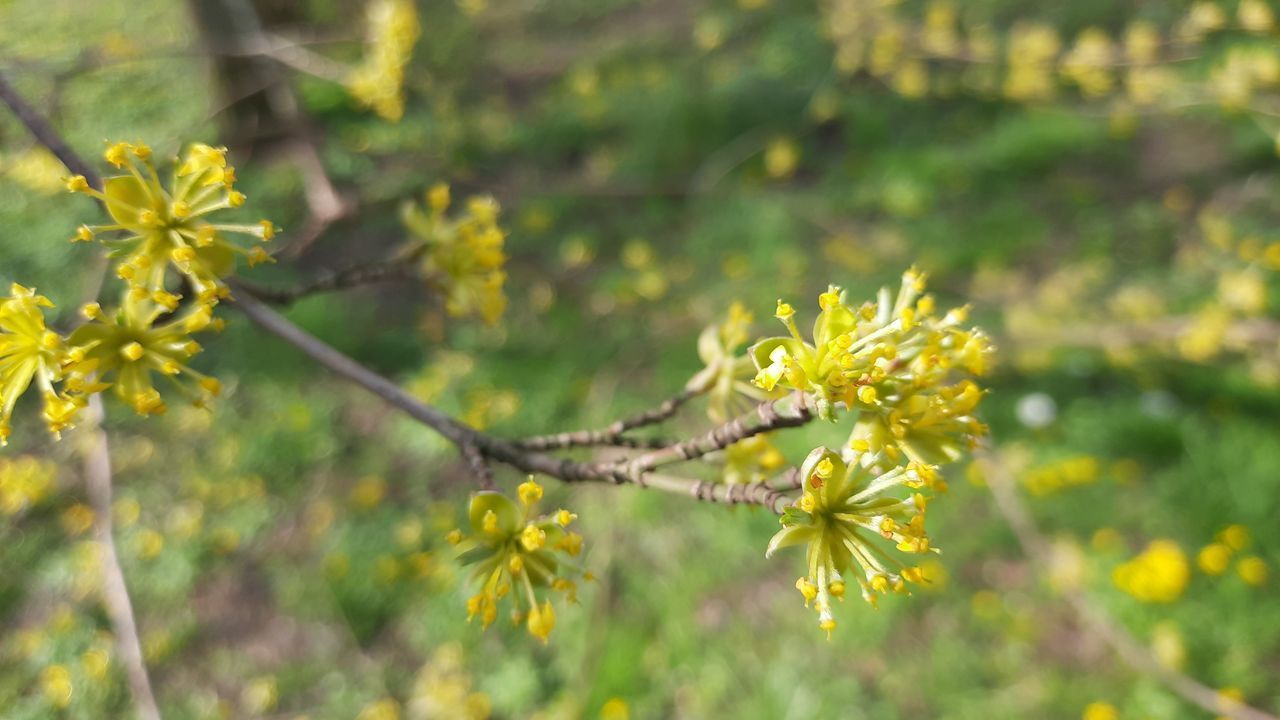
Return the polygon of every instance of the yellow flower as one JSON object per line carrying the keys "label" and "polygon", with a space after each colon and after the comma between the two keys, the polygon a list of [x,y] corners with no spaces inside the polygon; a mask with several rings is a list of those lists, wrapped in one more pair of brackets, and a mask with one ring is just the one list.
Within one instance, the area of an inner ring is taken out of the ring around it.
{"label": "yellow flower", "polygon": [[748,410],[755,404],[779,394],[766,391],[749,382],[755,373],[751,358],[738,352],[748,340],[753,317],[740,302],[733,302],[724,322],[710,325],[703,330],[697,341],[698,354],[705,367],[686,386],[692,389],[705,391],[708,397],[707,414],[714,422],[723,423]]}
{"label": "yellow flower", "polygon": [[1210,575],[1220,575],[1225,572],[1229,565],[1232,553],[1231,547],[1220,543],[1213,543],[1201,549],[1197,555],[1197,565],[1203,573]]}
{"label": "yellow flower", "polygon": [[69,367],[72,389],[88,388],[99,389],[109,382],[119,397],[141,415],[162,414],[168,407],[153,383],[153,374],[168,377],[178,393],[195,405],[202,406],[221,392],[219,381],[190,367],[187,362],[203,348],[190,337],[195,333],[220,327],[220,322],[212,317],[212,303],[195,303],[182,314],[172,317],[167,303],[135,288],[126,292],[121,308],[110,316],[100,315],[74,332],[70,339],[78,360]]}
{"label": "yellow flower", "polygon": [[1097,701],[1086,706],[1082,714],[1082,720],[1119,720],[1119,714],[1117,709],[1109,703],[1101,701]]}
{"label": "yellow flower", "polygon": [[968,379],[950,385],[950,380],[957,375],[986,373],[992,348],[986,336],[980,330],[960,328],[968,316],[963,307],[936,318],[932,297],[923,296],[925,276],[912,268],[906,272],[896,298],[883,288],[876,302],[850,308],[840,288],[832,286],[818,298],[821,309],[809,342],[799,334],[792,307],[780,301],[777,315],[791,336],[771,338],[756,343],[749,352],[758,370],[753,384],[768,392],[780,387],[804,391],[812,396],[821,417],[833,420],[839,407],[860,413],[850,443],[858,451],[885,452],[887,459],[896,463],[900,457],[931,464],[956,460],[965,446],[987,430],[972,414],[984,393]]}
{"label": "yellow flower", "polygon": [[368,40],[364,61],[350,72],[346,80],[347,91],[362,105],[372,108],[380,117],[393,122],[400,121],[404,111],[403,87],[406,68],[420,33],[420,26],[416,8],[412,0],[372,0],[367,8]]}
{"label": "yellow flower", "polygon": [[116,274],[130,285],[152,293],[164,293],[166,269],[171,266],[187,277],[201,301],[210,301],[224,290],[220,278],[232,273],[236,254],[253,257],[263,251],[259,248],[247,249],[226,239],[229,233],[246,235],[264,241],[275,235],[275,227],[266,221],[256,224],[210,223],[213,213],[244,204],[244,195],[231,188],[235,169],[226,164],[225,150],[196,142],[178,162],[169,184],[163,185],[147,146],[115,142],[105,153],[109,163],[128,172],[124,175],[104,179],[104,191],[91,189],[82,178],[69,180],[68,187],[101,200],[114,224],[82,227],[75,239],[84,241],[105,233],[113,234],[101,239],[117,261]]}
{"label": "yellow flower", "polygon": [[796,582],[807,607],[812,601],[819,616],[819,628],[830,632],[835,626],[831,599],[841,599],[851,577],[861,589],[863,599],[874,606],[879,596],[891,592],[907,594],[906,583],[922,583],[925,577],[919,567],[905,565],[884,549],[885,542],[901,552],[912,554],[935,552],[924,529],[927,500],[920,492],[897,498],[887,493],[897,488],[908,487],[919,479],[919,473],[900,466],[881,473],[869,468],[875,463],[854,453],[844,457],[821,446],[813,451],[799,469],[806,490],[801,500],[785,511],[781,519],[783,528],[773,536],[766,552],[767,558],[782,547],[807,544],[808,574]]}
{"label": "yellow flower", "polygon": [[1261,557],[1255,556],[1248,556],[1241,559],[1237,565],[1237,573],[1247,584],[1255,586],[1261,586],[1267,583],[1268,575],[1268,567],[1265,561]]}
{"label": "yellow flower", "polygon": [[408,203],[402,211],[402,219],[414,237],[410,247],[422,252],[425,273],[431,285],[444,295],[446,312],[455,317],[480,316],[487,324],[496,324],[505,310],[508,301],[504,293],[506,256],[504,251],[505,233],[498,225],[498,205],[492,198],[474,197],[468,201],[465,214],[455,217],[447,216],[447,186],[438,185],[428,192],[426,207]]}
{"label": "yellow flower", "polygon": [[776,471],[785,465],[785,456],[768,440],[768,434],[760,434],[733,444],[724,449],[722,478],[728,484],[747,484],[766,480]]}
{"label": "yellow flower", "polygon": [[65,341],[46,327],[42,310],[53,306],[50,300],[16,283],[11,286],[9,297],[0,299],[0,445],[5,444],[10,433],[10,420],[18,399],[34,383],[40,392],[44,403],[43,415],[50,432],[58,437],[61,430],[71,427],[84,404],[84,399],[79,393],[56,389],[55,384],[64,380],[66,364],[73,360]]}
{"label": "yellow flower", "polygon": [[1185,554],[1177,544],[1169,540],[1154,540],[1137,556],[1113,570],[1113,582],[1122,590],[1140,601],[1148,603],[1169,603],[1178,599],[1182,594],[1189,580],[1189,568]]}
{"label": "yellow flower", "polygon": [[70,672],[64,665],[55,664],[44,668],[40,675],[40,686],[45,697],[51,704],[60,709],[69,707],[74,693],[74,689]]}
{"label": "yellow flower", "polygon": [[469,508],[470,534],[455,531],[461,562],[474,566],[473,578],[480,582],[480,590],[467,601],[468,619],[479,617],[485,628],[497,619],[499,602],[509,596],[513,605],[513,620],[525,619],[528,632],[545,642],[555,623],[555,614],[550,601],[538,596],[539,590],[563,592],[572,603],[576,597],[576,584],[569,579],[569,574],[586,575],[567,560],[581,552],[581,536],[563,529],[576,515],[564,509],[545,517],[534,516],[534,509],[542,489],[531,480],[521,486],[519,505],[499,493],[487,491],[473,494]]}

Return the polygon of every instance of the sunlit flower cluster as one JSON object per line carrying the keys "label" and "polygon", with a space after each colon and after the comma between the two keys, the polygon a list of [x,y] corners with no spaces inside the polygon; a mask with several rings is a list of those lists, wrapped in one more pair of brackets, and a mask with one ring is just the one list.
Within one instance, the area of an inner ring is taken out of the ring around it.
{"label": "sunlit flower cluster", "polygon": [[54,463],[34,456],[20,456],[12,458],[0,458],[0,512],[7,516],[13,516],[23,512],[43,501],[54,488],[57,468]]}
{"label": "sunlit flower cluster", "polygon": [[422,252],[427,279],[444,295],[446,312],[455,317],[478,316],[491,325],[496,323],[506,309],[507,300],[504,291],[506,274],[503,269],[506,259],[504,251],[505,233],[498,223],[499,206],[491,197],[479,196],[467,200],[464,213],[452,217],[447,213],[451,200],[449,186],[438,183],[426,192],[425,205],[407,204],[403,211],[403,220],[415,237],[414,246]]}
{"label": "sunlit flower cluster", "polygon": [[1168,603],[1176,601],[1184,591],[1190,578],[1190,567],[1185,554],[1177,544],[1170,540],[1159,539],[1151,541],[1140,554],[1115,568],[1111,576],[1116,586],[1139,601],[1149,603]]}
{"label": "sunlit flower cluster", "polygon": [[346,80],[348,91],[361,104],[371,108],[383,119],[399,122],[404,112],[404,96],[403,91],[405,72],[421,30],[417,11],[413,0],[372,0],[367,7],[368,42],[365,56],[361,64],[352,70]]}
{"label": "sunlit flower cluster", "polygon": [[0,300],[0,444],[6,443],[11,432],[10,421],[18,400],[34,383],[43,401],[43,417],[50,432],[57,436],[63,430],[73,425],[76,415],[85,403],[84,397],[68,378],[67,368],[74,363],[78,355],[61,336],[46,327],[43,310],[54,306],[46,297],[15,283],[10,289],[9,296]]}
{"label": "sunlit flower cluster", "polygon": [[525,624],[530,633],[545,643],[556,623],[556,612],[547,594],[551,591],[563,593],[570,602],[576,602],[577,585],[573,578],[591,579],[571,561],[582,553],[583,537],[567,528],[578,516],[563,508],[549,515],[537,515],[535,511],[544,489],[531,478],[518,487],[518,504],[498,492],[486,491],[473,494],[469,508],[469,532],[454,530],[447,539],[459,547],[461,563],[474,567],[473,576],[480,584],[480,590],[467,601],[468,619],[478,618],[486,629],[497,617],[499,604],[505,597],[511,597],[513,625]]}
{"label": "sunlit flower cluster", "polygon": [[[906,584],[923,582],[921,568],[901,562],[887,548],[914,555],[935,551],[924,528],[928,500],[920,489],[941,490],[946,489],[936,466],[911,463],[882,472],[875,469],[876,461],[848,448],[841,454],[825,448],[816,448],[799,468],[804,490],[799,500],[786,510],[782,518],[783,528],[771,538],[766,557],[783,547],[807,544],[807,572],[795,583],[804,598],[806,607],[812,605],[819,615],[819,627],[829,633],[836,627],[832,605],[834,599],[844,599],[848,582],[856,582],[863,599],[874,606],[880,594],[908,592]],[[903,498],[894,493],[905,489]]]}
{"label": "sunlit flower cluster", "polygon": [[740,351],[750,338],[751,325],[754,317],[741,303],[735,302],[730,306],[725,321],[707,326],[699,336],[697,344],[698,355],[705,367],[688,385],[698,389],[706,388],[708,417],[713,421],[723,423],[749,409],[762,400],[777,396],[781,392],[767,392],[751,382],[756,372],[751,358]]}
{"label": "sunlit flower cluster", "polygon": [[[261,243],[273,239],[277,228],[267,219],[251,224],[213,222],[214,214],[244,205],[245,195],[234,188],[237,172],[226,161],[226,149],[195,142],[174,164],[165,183],[152,160],[152,150],[144,144],[111,143],[104,156],[109,164],[127,173],[105,179],[102,192],[90,187],[81,175],[68,179],[68,189],[100,199],[115,224],[80,226],[72,240],[80,241],[101,240],[116,262],[115,272],[138,295],[145,294],[172,311],[181,298],[167,290],[167,271],[171,266],[189,282],[200,302],[215,302],[223,287],[220,279],[231,272],[237,255],[245,256],[251,265],[271,260]],[[246,247],[231,241],[229,235],[244,235],[258,242]]]}
{"label": "sunlit flower cluster", "polygon": [[906,272],[896,298],[883,288],[877,301],[851,308],[842,289],[832,286],[818,298],[821,309],[809,341],[802,336],[795,322],[795,309],[779,300],[776,314],[791,336],[772,338],[756,343],[750,350],[758,371],[753,383],[769,392],[780,386],[810,394],[821,417],[833,420],[839,407],[858,414],[850,445],[860,452],[880,455],[891,464],[904,460],[934,464],[956,460],[965,447],[987,431],[973,414],[984,392],[969,379],[955,381],[958,374],[981,375],[987,371],[993,346],[980,330],[962,327],[968,316],[964,307],[937,317],[932,296],[923,295],[925,276],[913,269]]}

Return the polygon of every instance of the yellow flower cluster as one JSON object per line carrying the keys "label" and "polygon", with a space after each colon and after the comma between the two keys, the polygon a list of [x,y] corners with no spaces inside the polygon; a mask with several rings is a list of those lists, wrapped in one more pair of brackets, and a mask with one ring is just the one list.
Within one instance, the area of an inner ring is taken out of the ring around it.
{"label": "yellow flower cluster", "polygon": [[358,102],[373,109],[380,117],[395,122],[402,118],[404,110],[403,90],[405,70],[421,31],[417,10],[412,0],[372,0],[367,9],[368,37],[367,49],[363,62],[351,71],[346,81],[347,89]]}
{"label": "yellow flower cluster", "polygon": [[755,373],[755,367],[749,356],[738,353],[750,338],[750,330],[754,317],[741,303],[735,302],[730,307],[726,318],[723,322],[710,325],[703,330],[697,341],[697,352],[705,367],[687,385],[693,389],[706,390],[708,401],[707,412],[710,419],[718,423],[723,423],[750,409],[755,404],[778,394],[765,391],[750,382]]}
{"label": "yellow flower cluster", "polygon": [[54,487],[57,468],[54,463],[34,456],[21,456],[14,458],[0,458],[0,512],[7,516],[14,516],[38,504],[47,497]]}
{"label": "yellow flower cluster", "polygon": [[724,449],[722,479],[729,484],[746,484],[765,481],[776,471],[785,465],[785,458],[769,439],[768,434],[759,434],[731,445]]}
{"label": "yellow flower cluster", "polygon": [[11,431],[10,421],[18,399],[34,382],[43,400],[43,417],[50,432],[58,436],[60,431],[73,425],[76,415],[86,402],[69,370],[79,357],[74,349],[69,348],[64,338],[46,327],[42,310],[54,306],[49,300],[29,289],[15,283],[11,287],[9,296],[0,300],[0,445],[6,444]]}
{"label": "yellow flower cluster", "polygon": [[1092,484],[1097,481],[1100,473],[1100,465],[1098,459],[1091,456],[1083,455],[1068,458],[1027,470],[1020,479],[1030,493],[1040,496],[1050,494],[1068,488]]}
{"label": "yellow flower cluster", "polygon": [[490,197],[479,196],[468,199],[464,215],[452,217],[446,213],[451,203],[449,186],[439,183],[426,192],[425,207],[410,203],[403,208],[403,221],[415,237],[413,249],[422,251],[427,278],[444,294],[446,311],[454,317],[477,316],[494,325],[504,312],[507,304],[504,288],[506,274],[503,269],[506,259],[504,251],[505,233],[498,224],[499,205]]}
{"label": "yellow flower cluster", "polygon": [[531,477],[518,488],[519,505],[502,494],[490,490],[472,495],[469,510],[470,533],[454,529],[447,538],[461,549],[460,562],[474,567],[473,577],[481,583],[480,591],[467,601],[468,619],[478,617],[486,629],[497,617],[498,603],[510,595],[513,605],[512,624],[524,623],[531,634],[545,643],[556,622],[554,607],[549,599],[539,601],[537,589],[548,589],[564,593],[569,602],[576,602],[576,584],[569,576],[574,575],[590,580],[590,576],[568,560],[581,554],[583,538],[567,528],[578,517],[564,508],[546,517],[535,515],[534,510],[543,493],[542,487]]}
{"label": "yellow flower cluster", "polygon": [[[807,572],[795,585],[804,597],[806,608],[812,603],[819,616],[819,627],[829,633],[837,626],[832,611],[832,599],[843,599],[849,580],[857,582],[863,599],[874,606],[882,593],[908,593],[907,584],[925,581],[921,568],[905,565],[881,546],[884,540],[900,552],[918,554],[934,551],[924,528],[927,499],[920,489],[945,490],[936,466],[911,463],[879,473],[860,453],[847,449],[843,455],[822,447],[813,450],[800,468],[804,491],[799,500],[785,511],[781,521],[784,527],[773,536],[766,552],[766,558],[782,547],[807,544]],[[904,497],[895,497],[890,491],[906,488],[912,492]]]}
{"label": "yellow flower cluster", "polygon": [[820,312],[809,343],[801,335],[794,320],[795,310],[788,304],[779,300],[776,314],[791,336],[766,339],[750,348],[758,372],[753,383],[769,392],[780,386],[810,394],[822,418],[833,419],[838,406],[859,414],[849,443],[856,451],[878,455],[894,465],[902,460],[934,464],[953,461],[987,428],[972,415],[984,393],[969,379],[951,382],[956,373],[981,375],[988,369],[992,347],[987,336],[977,329],[961,327],[967,318],[966,308],[956,308],[938,318],[932,296],[923,295],[925,276],[913,268],[904,274],[901,288],[895,299],[886,288],[881,290],[877,301],[850,308],[843,291],[833,285],[819,297]]}
{"label": "yellow flower cluster", "polygon": [[236,170],[227,164],[226,149],[195,142],[174,164],[166,186],[152,160],[152,151],[147,145],[118,142],[110,145],[104,155],[107,162],[127,174],[105,179],[103,191],[94,190],[80,175],[68,179],[67,188],[101,200],[115,224],[80,227],[72,241],[91,241],[104,232],[112,235],[101,239],[116,262],[115,270],[137,296],[144,294],[171,311],[176,308],[180,297],[166,291],[167,269],[172,266],[190,283],[200,302],[213,303],[224,289],[220,279],[232,272],[236,255],[245,255],[251,265],[272,260],[263,247],[256,245],[246,248],[230,241],[228,234],[241,234],[263,242],[273,239],[277,228],[267,219],[254,224],[211,223],[214,213],[243,206],[246,196],[234,188]]}
{"label": "yellow flower cluster", "polygon": [[1139,601],[1147,603],[1170,603],[1178,599],[1184,591],[1189,580],[1190,570],[1186,556],[1175,542],[1165,539],[1158,539],[1149,543],[1142,553],[1114,569],[1112,579],[1116,586]]}
{"label": "yellow flower cluster", "polygon": [[473,689],[472,678],[464,666],[461,646],[455,643],[449,643],[438,648],[430,661],[422,666],[414,681],[411,698],[406,705],[406,717],[411,720],[451,717],[461,720],[487,720],[491,713],[491,704],[487,694]]}
{"label": "yellow flower cluster", "polygon": [[[81,308],[87,323],[65,337],[46,327],[42,311],[53,304],[33,290],[14,283],[7,298],[0,299],[0,445],[9,437],[11,416],[18,398],[34,385],[43,397],[45,423],[55,436],[72,425],[90,395],[111,388],[141,415],[162,413],[167,407],[152,379],[157,375],[167,377],[181,394],[199,406],[220,392],[219,382],[192,369],[186,362],[202,349],[190,335],[222,326],[212,312],[227,290],[221,279],[233,270],[236,254],[246,255],[250,264],[271,259],[259,244],[248,250],[228,241],[227,234],[240,233],[265,242],[274,236],[275,227],[267,220],[251,225],[211,223],[210,216],[219,211],[243,205],[245,196],[234,188],[235,170],[226,163],[225,149],[197,143],[174,163],[167,185],[162,183],[148,145],[118,142],[108,145],[104,160],[126,174],[107,178],[100,192],[79,175],[66,179],[67,189],[99,199],[115,223],[97,226],[81,225],[72,241],[102,240],[126,289],[118,307],[108,311],[95,302]],[[184,309],[182,296],[171,289],[171,268],[195,291]]]}
{"label": "yellow flower cluster", "polygon": [[[1197,554],[1196,563],[1200,570],[1208,575],[1219,576],[1226,572],[1234,556],[1249,546],[1250,534],[1243,525],[1234,524],[1224,528],[1215,535],[1214,541],[1201,549]],[[1255,555],[1240,557],[1236,565],[1237,574],[1248,584],[1258,586],[1265,584],[1268,578],[1268,567],[1264,559]]]}

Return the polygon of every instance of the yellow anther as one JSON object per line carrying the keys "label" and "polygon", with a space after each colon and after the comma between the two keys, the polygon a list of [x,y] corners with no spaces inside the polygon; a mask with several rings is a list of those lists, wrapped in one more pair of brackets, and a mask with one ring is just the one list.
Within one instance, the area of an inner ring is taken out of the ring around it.
{"label": "yellow anther", "polygon": [[543,488],[530,476],[527,480],[518,486],[517,491],[520,500],[526,506],[531,505],[541,499],[543,495]]}
{"label": "yellow anther", "polygon": [[527,551],[532,552],[539,550],[545,545],[546,539],[546,535],[545,531],[535,525],[531,524],[526,526],[521,533],[520,540],[521,544]]}
{"label": "yellow anther", "polygon": [[143,346],[136,342],[131,342],[121,348],[121,355],[129,361],[137,361],[142,358],[145,352]]}

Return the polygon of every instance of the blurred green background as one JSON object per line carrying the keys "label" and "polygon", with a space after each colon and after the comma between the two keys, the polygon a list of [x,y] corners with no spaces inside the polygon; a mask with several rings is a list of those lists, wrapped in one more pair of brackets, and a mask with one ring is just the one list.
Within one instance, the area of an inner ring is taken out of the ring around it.
{"label": "blurred green background", "polygon": [[[946,4],[907,2],[468,0],[417,3],[423,32],[405,71],[403,118],[394,123],[364,109],[342,84],[245,51],[243,33],[302,41],[317,72],[356,65],[366,53],[363,3],[336,0],[215,2],[0,0],[0,68],[84,154],[96,160],[105,139],[144,140],[166,156],[192,140],[228,144],[252,211],[283,225],[282,243],[315,226],[304,197],[319,182],[298,147],[312,147],[352,210],[275,266],[245,272],[261,284],[288,282],[383,256],[404,237],[398,206],[438,181],[498,198],[507,230],[509,310],[497,327],[447,317],[428,292],[398,284],[309,299],[289,310],[290,319],[469,422],[508,436],[599,425],[668,397],[699,369],[695,336],[740,299],[769,335],[778,296],[810,314],[829,281],[868,297],[917,263],[944,305],[968,303],[1001,349],[983,416],[1056,550],[1053,568],[1030,565],[994,506],[978,468],[951,467],[951,492],[931,510],[937,555],[928,590],[868,608],[855,599],[838,608],[840,630],[827,642],[793,588],[799,555],[762,556],[777,519],[630,488],[548,486],[551,503],[578,511],[595,581],[565,608],[548,647],[500,621],[486,632],[464,622],[469,585],[442,536],[460,522],[472,481],[453,448],[235,317],[201,360],[229,389],[212,413],[178,407],[157,421],[108,404],[117,469],[117,537],[160,705],[168,718],[623,718],[1074,718],[1196,718],[1209,716],[1118,661],[1061,600],[1061,589],[1083,587],[1165,663],[1266,710],[1280,712],[1280,525],[1280,365],[1276,145],[1280,43],[1256,4],[1216,3],[1225,29],[1186,40],[1187,21],[1207,3],[982,1],[954,6],[965,39],[946,42]],[[72,450],[25,423],[0,461],[0,716],[17,719],[130,717],[130,698],[95,591],[92,518]],[[37,286],[69,321],[95,253],[65,240],[96,208],[60,190],[61,171],[5,112],[0,116],[0,281]],[[1155,567],[1170,587],[1153,603],[1114,576],[1156,539],[1174,543],[1187,569]],[[1116,43],[1092,94],[1066,78],[1076,37],[1094,26]],[[791,461],[848,430],[795,431],[777,439]],[[1157,74],[1137,78],[1146,27],[1159,34]],[[689,434],[709,425],[697,404],[671,430]],[[1027,97],[1009,77],[1035,84],[1047,67],[1051,92]],[[984,62],[980,37],[994,38],[998,59]],[[1146,103],[1147,86],[1175,88]]]}

